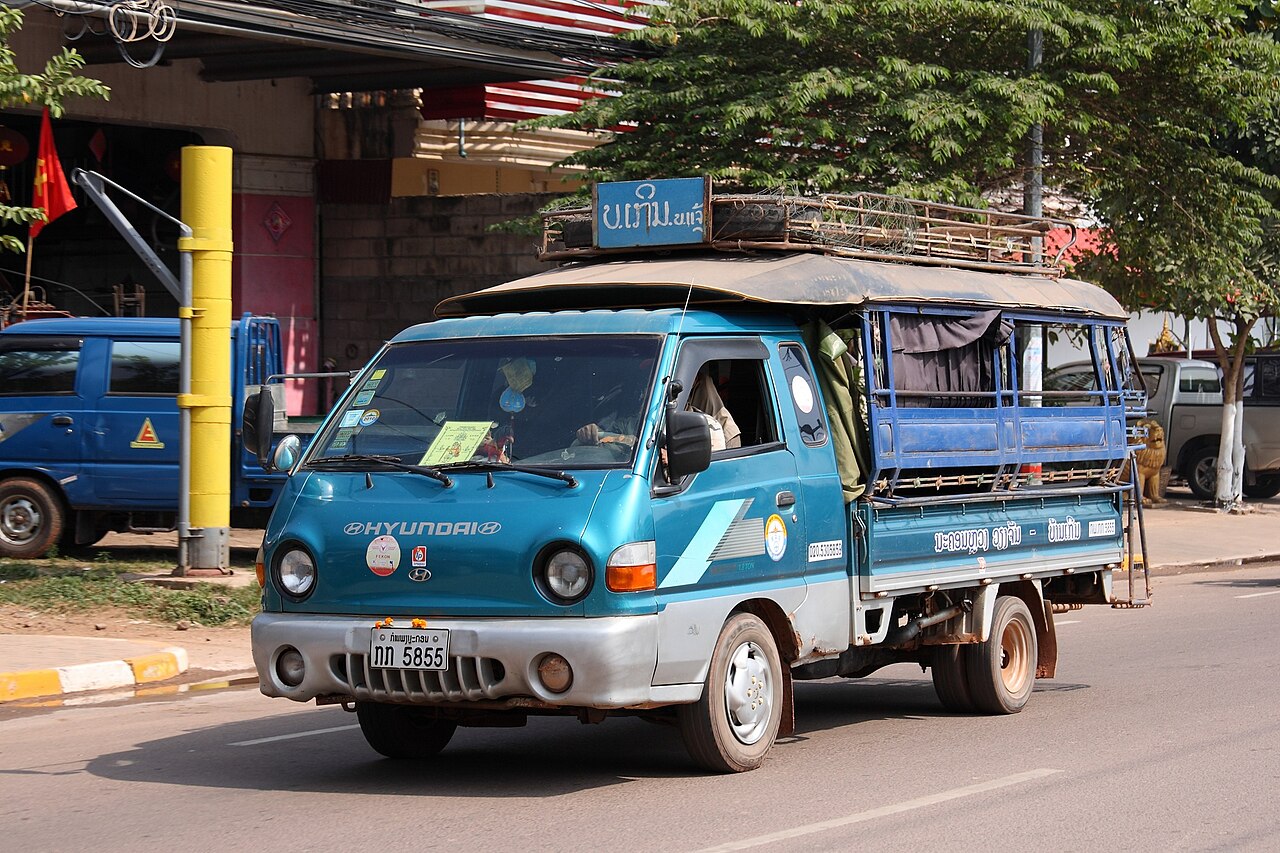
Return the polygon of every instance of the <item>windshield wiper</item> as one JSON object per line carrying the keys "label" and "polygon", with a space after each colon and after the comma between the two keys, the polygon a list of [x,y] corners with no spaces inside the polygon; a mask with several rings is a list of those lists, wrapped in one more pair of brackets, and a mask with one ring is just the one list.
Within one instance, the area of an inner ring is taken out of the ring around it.
{"label": "windshield wiper", "polygon": [[520,472],[565,482],[570,489],[578,486],[579,482],[577,478],[567,472],[539,467],[492,461],[472,461],[451,464],[443,467],[456,471],[484,471],[489,472],[498,470]]}
{"label": "windshield wiper", "polygon": [[397,470],[420,474],[439,481],[446,489],[453,485],[452,479],[434,467],[417,465],[404,462],[397,456],[381,454],[345,454],[340,456],[314,458],[308,462],[309,466],[324,466],[357,463],[380,465]]}

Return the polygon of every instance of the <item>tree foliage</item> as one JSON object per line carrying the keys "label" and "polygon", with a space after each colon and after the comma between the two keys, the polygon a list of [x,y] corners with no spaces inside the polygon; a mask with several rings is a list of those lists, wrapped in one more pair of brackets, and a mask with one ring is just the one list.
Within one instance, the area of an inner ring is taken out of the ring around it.
{"label": "tree foliage", "polygon": [[[1280,310],[1280,51],[1275,38],[1278,0],[672,0],[649,9],[655,23],[632,36],[652,43],[656,56],[606,71],[619,97],[592,100],[579,113],[542,122],[563,127],[620,129],[611,142],[570,157],[596,181],[710,174],[719,186],[737,189],[791,188],[843,192],[868,189],[973,205],[1019,184],[1026,161],[1026,134],[1034,123],[1044,128],[1044,184],[1049,191],[1082,201],[1103,230],[1104,246],[1079,271],[1107,287],[1132,308],[1158,307],[1201,318],[1224,318],[1245,337],[1257,318]],[[1043,61],[1028,69],[1028,31],[1043,31]],[[1238,376],[1238,358],[1222,349],[1227,377]]]}
{"label": "tree foliage", "polygon": [[[26,74],[19,70],[16,53],[10,43],[12,36],[20,30],[23,23],[23,12],[7,6],[0,6],[0,108],[31,106],[49,108],[51,116],[60,117],[64,110],[64,101],[74,97],[95,97],[105,99],[109,98],[109,89],[100,82],[77,73],[84,65],[84,60],[76,51],[63,48],[47,61],[40,74]],[[0,204],[0,225],[26,225],[45,217],[42,209]],[[0,235],[0,244],[5,249],[20,252],[24,249],[22,241],[11,235]]]}

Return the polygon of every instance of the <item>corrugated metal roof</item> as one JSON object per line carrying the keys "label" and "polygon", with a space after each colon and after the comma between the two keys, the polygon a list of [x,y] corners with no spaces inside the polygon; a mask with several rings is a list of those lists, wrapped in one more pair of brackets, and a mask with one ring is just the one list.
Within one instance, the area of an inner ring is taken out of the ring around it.
{"label": "corrugated metal roof", "polygon": [[870,304],[899,304],[1031,309],[1125,320],[1128,312],[1110,295],[1095,285],[1071,279],[981,272],[944,267],[885,263],[809,253],[771,254],[763,255],[691,255],[572,264],[473,293],[448,298],[435,307],[438,318],[514,311],[675,306],[741,305],[748,303],[807,306],[856,306]]}

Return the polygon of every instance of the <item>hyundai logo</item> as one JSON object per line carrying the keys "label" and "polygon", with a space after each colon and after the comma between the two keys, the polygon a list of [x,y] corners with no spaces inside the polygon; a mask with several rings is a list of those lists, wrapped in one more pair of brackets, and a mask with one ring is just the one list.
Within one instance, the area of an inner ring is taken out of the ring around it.
{"label": "hyundai logo", "polygon": [[417,582],[425,582],[431,578],[431,573],[427,568],[419,567],[411,570],[408,575],[411,580]]}

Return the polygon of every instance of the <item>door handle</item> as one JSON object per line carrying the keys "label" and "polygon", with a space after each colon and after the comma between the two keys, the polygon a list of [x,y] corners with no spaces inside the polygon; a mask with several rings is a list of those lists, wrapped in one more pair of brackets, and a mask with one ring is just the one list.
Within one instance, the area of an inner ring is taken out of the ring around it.
{"label": "door handle", "polygon": [[785,490],[777,493],[776,498],[776,505],[780,508],[792,506],[797,502],[795,496],[790,490]]}
{"label": "door handle", "polygon": [[53,417],[51,421],[52,425],[61,426],[71,426],[74,422],[72,417],[65,415],[59,415]]}

